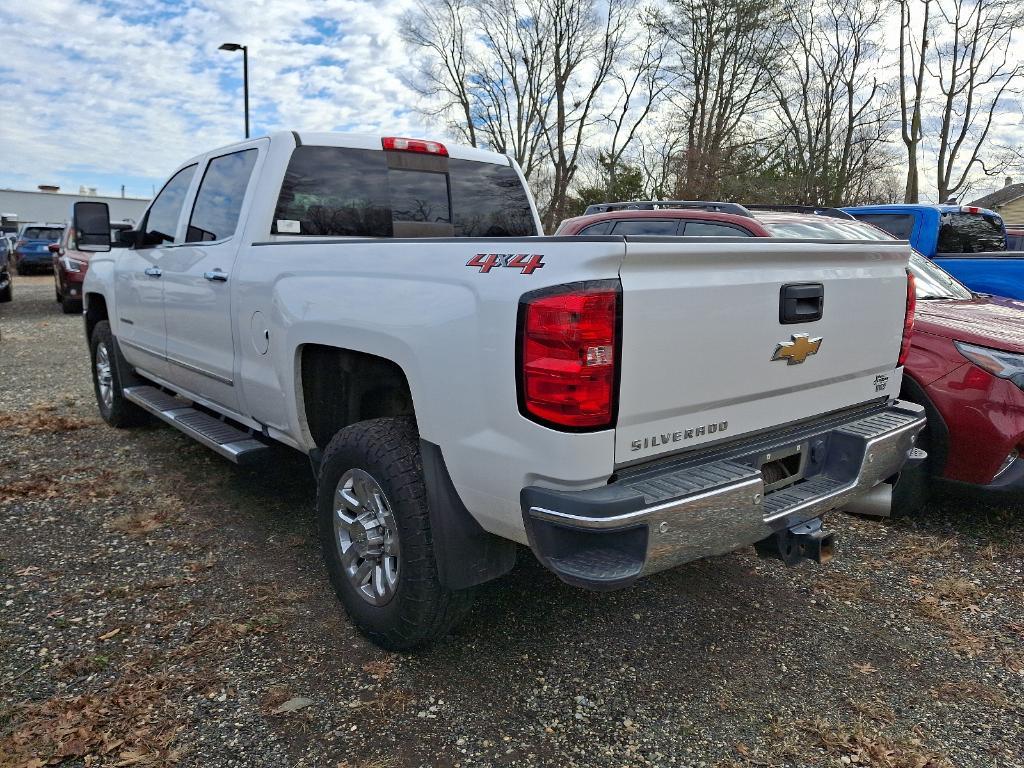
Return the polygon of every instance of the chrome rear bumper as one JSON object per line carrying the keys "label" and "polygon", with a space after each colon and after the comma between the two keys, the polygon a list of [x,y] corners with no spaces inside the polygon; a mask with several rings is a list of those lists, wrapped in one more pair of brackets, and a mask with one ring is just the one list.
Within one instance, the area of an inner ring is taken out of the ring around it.
{"label": "chrome rear bumper", "polygon": [[[531,487],[522,492],[524,518],[531,546],[541,561],[566,581],[586,587],[602,589],[621,587],[642,576],[707,556],[720,554],[763,540],[778,531],[818,517],[861,496],[899,472],[925,423],[924,408],[908,402],[898,401],[868,413],[860,412],[845,419],[833,417],[811,425],[745,441],[696,458],[683,458],[629,471],[607,486],[582,492],[567,492]],[[799,470],[783,488],[765,477],[775,454],[799,461]]]}

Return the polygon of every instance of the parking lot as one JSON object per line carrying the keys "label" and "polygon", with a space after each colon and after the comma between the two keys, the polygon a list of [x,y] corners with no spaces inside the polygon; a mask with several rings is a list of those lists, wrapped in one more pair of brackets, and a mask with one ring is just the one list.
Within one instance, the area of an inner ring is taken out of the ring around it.
{"label": "parking lot", "polygon": [[666,572],[619,593],[591,594],[565,586],[522,551],[514,573],[481,589],[472,617],[441,645],[419,655],[390,655],[365,642],[347,623],[322,570],[313,517],[314,486],[306,459],[282,449],[267,466],[238,469],[166,426],[114,431],[97,418],[80,318],[60,314],[50,277],[17,278],[14,303],[0,306],[0,678],[0,765],[293,765],[341,768],[514,765],[645,766],[1024,766],[1024,505],[939,498],[915,521],[881,522],[833,515],[828,519],[841,538],[836,562],[788,569],[744,551]]}

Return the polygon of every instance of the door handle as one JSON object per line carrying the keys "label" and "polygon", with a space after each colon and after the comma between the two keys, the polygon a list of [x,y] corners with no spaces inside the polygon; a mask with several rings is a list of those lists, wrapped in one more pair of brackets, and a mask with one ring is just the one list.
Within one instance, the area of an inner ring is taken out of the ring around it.
{"label": "door handle", "polygon": [[211,271],[204,272],[204,278],[209,281],[213,281],[226,282],[228,279],[228,274],[218,269]]}
{"label": "door handle", "polygon": [[144,274],[151,277],[161,277],[163,271],[158,267],[153,266],[148,268],[144,270]]}

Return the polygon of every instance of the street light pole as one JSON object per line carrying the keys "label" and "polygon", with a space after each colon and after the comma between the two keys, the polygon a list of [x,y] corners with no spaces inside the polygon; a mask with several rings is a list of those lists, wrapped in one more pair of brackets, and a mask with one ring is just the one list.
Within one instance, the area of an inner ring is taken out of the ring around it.
{"label": "street light pole", "polygon": [[232,52],[241,50],[243,54],[243,78],[245,137],[247,140],[250,136],[249,119],[249,98],[248,75],[248,67],[247,46],[235,43],[225,43],[219,46],[219,50],[230,51]]}
{"label": "street light pole", "polygon": [[245,137],[247,140],[250,136],[249,113],[249,97],[248,74],[248,67],[247,46],[242,45],[243,57],[243,77],[244,99],[245,121]]}

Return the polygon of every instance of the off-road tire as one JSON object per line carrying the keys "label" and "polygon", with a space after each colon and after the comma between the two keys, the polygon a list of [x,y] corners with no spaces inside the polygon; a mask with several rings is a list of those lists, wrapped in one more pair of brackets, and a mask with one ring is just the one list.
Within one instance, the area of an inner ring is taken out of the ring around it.
{"label": "off-road tire", "polygon": [[[97,403],[101,416],[107,424],[117,428],[126,428],[140,425],[148,422],[148,414],[138,406],[124,398],[123,393],[125,375],[131,376],[124,368],[123,361],[119,364],[114,338],[108,321],[104,320],[97,323],[92,332],[90,339],[90,349],[91,371]],[[97,354],[102,345],[106,349],[110,367],[112,396],[108,406],[101,395],[101,387],[97,372]]]}
{"label": "off-road tire", "polygon": [[[379,418],[353,424],[337,432],[325,450],[319,472],[317,505],[320,536],[329,577],[337,595],[355,626],[374,643],[388,650],[409,651],[425,647],[447,634],[469,609],[473,600],[472,590],[448,590],[440,584],[434,552],[418,435],[414,422],[407,418]],[[340,479],[349,469],[360,469],[370,474],[387,496],[397,527],[400,546],[398,581],[393,597],[384,605],[373,605],[360,596],[344,571],[334,528],[334,499]]]}

